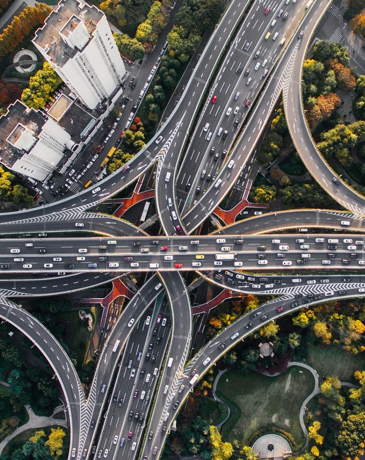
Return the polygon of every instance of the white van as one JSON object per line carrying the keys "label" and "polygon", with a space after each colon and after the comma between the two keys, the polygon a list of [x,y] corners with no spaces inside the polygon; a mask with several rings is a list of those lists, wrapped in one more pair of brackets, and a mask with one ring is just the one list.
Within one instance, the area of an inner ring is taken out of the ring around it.
{"label": "white van", "polygon": [[341,226],[350,226],[351,224],[351,222],[349,221],[341,221],[340,224],[341,222]]}
{"label": "white van", "polygon": [[167,172],[165,178],[165,182],[169,182],[171,177],[171,172]]}

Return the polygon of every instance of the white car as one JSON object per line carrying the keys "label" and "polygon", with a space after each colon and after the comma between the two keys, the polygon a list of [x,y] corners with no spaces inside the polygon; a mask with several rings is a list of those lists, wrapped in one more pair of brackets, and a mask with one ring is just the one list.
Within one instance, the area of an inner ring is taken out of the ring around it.
{"label": "white car", "polygon": [[119,267],[119,263],[117,262],[109,262],[108,264],[109,268],[117,268]]}
{"label": "white car", "polygon": [[118,435],[115,435],[113,440],[113,444],[117,444],[118,440]]}
{"label": "white car", "polygon": [[291,266],[292,265],[292,261],[291,261],[286,260],[282,262],[282,265],[287,266]]}
{"label": "white car", "polygon": [[78,251],[80,253],[87,253],[88,251],[88,249],[86,248],[79,248]]}
{"label": "white car", "polygon": [[145,323],[147,326],[150,324],[151,318],[150,316],[147,316]]}
{"label": "white car", "polygon": [[53,268],[53,264],[51,263],[45,263],[44,266],[44,268]]}
{"label": "white car", "polygon": [[221,243],[226,243],[226,239],[218,239],[217,238],[216,243],[223,244]]}
{"label": "white car", "polygon": [[164,327],[166,326],[167,320],[165,317],[162,321],[161,325]]}
{"label": "white car", "polygon": [[27,269],[31,269],[32,268],[32,264],[23,264],[23,268]]}
{"label": "white car", "polygon": [[235,114],[233,115],[237,115],[239,111],[239,106],[238,106],[236,107],[235,108],[233,113]]}
{"label": "white car", "polygon": [[14,248],[15,249],[10,249],[10,253],[14,254],[15,253],[20,253],[20,249]]}
{"label": "white car", "polygon": [[80,222],[76,222],[75,225],[75,227],[84,227],[85,224]]}
{"label": "white car", "polygon": [[258,264],[261,265],[267,265],[268,263],[268,261],[264,259],[265,260],[258,260]]}
{"label": "white car", "polygon": [[62,257],[54,257],[53,260],[55,262],[61,262],[62,261]]}
{"label": "white car", "polygon": [[350,245],[346,247],[348,248],[346,249],[351,250],[357,250],[357,246],[355,245]]}
{"label": "white car", "polygon": [[209,128],[209,123],[206,123],[203,129],[204,132],[207,132]]}
{"label": "white car", "polygon": [[133,317],[128,323],[128,327],[132,327],[133,323],[134,325],[135,320]]}
{"label": "white car", "polygon": [[213,262],[214,266],[219,266],[223,265],[223,262],[221,261],[215,261]]}
{"label": "white car", "polygon": [[279,245],[279,250],[284,251],[285,251],[289,250],[289,246],[287,245]]}
{"label": "white car", "polygon": [[104,458],[107,458],[109,450],[107,449],[105,449],[104,454]]}
{"label": "white car", "polygon": [[345,239],[344,238],[343,243],[348,244],[352,244],[353,243],[353,239]]}
{"label": "white car", "polygon": [[98,193],[101,189],[101,187],[99,187],[95,188],[93,191],[92,189],[92,194],[94,194]]}

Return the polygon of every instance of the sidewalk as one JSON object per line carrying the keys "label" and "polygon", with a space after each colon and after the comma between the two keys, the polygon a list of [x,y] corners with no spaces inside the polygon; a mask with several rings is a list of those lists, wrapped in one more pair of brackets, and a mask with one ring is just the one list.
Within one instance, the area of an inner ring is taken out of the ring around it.
{"label": "sidewalk", "polygon": [[28,414],[29,418],[28,422],[20,427],[16,428],[14,432],[6,437],[0,444],[0,455],[2,454],[3,450],[8,443],[19,434],[27,430],[32,429],[38,429],[54,425],[59,425],[64,427],[68,427],[68,424],[66,420],[56,419],[53,418],[54,412],[51,417],[47,417],[41,416],[36,415],[32,409],[30,405],[24,405],[25,408]]}

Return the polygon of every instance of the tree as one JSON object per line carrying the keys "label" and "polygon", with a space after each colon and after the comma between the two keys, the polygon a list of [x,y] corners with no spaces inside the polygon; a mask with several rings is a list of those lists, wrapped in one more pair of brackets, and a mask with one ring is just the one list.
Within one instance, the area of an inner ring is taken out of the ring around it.
{"label": "tree", "polygon": [[240,452],[245,460],[256,460],[257,458],[256,454],[255,453],[251,447],[247,446],[243,446],[243,447]]}
{"label": "tree", "polygon": [[272,321],[260,329],[260,335],[265,337],[269,339],[272,338],[276,337],[279,331],[279,325],[278,325]]}
{"label": "tree", "polygon": [[62,83],[61,79],[49,63],[45,62],[43,65],[43,69],[39,70],[34,76],[30,78],[29,88],[26,88],[23,92],[21,98],[22,102],[31,108],[38,109],[44,106],[49,99],[52,92]]}
{"label": "tree", "polygon": [[250,201],[252,201],[256,203],[269,203],[273,202],[276,198],[276,186],[260,185],[262,186],[254,187],[252,190],[250,194]]}
{"label": "tree", "polygon": [[352,28],[354,32],[360,35],[364,35],[365,31],[365,15],[361,13],[351,19],[350,23]]}
{"label": "tree", "polygon": [[318,432],[321,428],[321,423],[318,421],[314,421],[312,425],[309,427],[308,432],[309,438],[313,439],[316,444],[321,445],[323,444],[324,437],[319,434]]}
{"label": "tree", "polygon": [[57,459],[58,458],[62,455],[63,451],[63,439],[66,435],[65,431],[61,428],[59,427],[55,429],[53,428],[52,427],[47,442],[46,440],[45,445],[49,447],[49,449],[51,456]]}
{"label": "tree", "polygon": [[114,33],[113,35],[117,45],[119,52],[124,56],[133,61],[143,58],[145,54],[145,50],[143,44],[135,38],[131,38],[126,34],[118,34]]}
{"label": "tree", "polygon": [[224,460],[229,459],[232,455],[233,451],[233,447],[231,443],[227,442],[222,442],[220,434],[215,426],[209,426],[210,435],[209,437],[209,441],[211,445],[212,449],[212,455],[211,460]]}
{"label": "tree", "polygon": [[331,342],[332,335],[327,326],[326,323],[319,321],[314,324],[313,329],[316,336],[316,337],[321,338],[322,342],[326,344],[330,344]]}
{"label": "tree", "polygon": [[295,332],[291,332],[288,337],[288,341],[290,348],[294,349],[298,347],[299,347],[301,339],[301,335]]}

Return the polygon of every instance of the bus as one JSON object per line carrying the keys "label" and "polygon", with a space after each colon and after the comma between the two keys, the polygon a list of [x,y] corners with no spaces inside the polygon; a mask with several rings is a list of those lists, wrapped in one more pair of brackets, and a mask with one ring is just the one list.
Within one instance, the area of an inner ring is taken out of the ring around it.
{"label": "bus", "polygon": [[198,380],[199,379],[199,375],[197,374],[195,374],[192,378],[189,383],[193,386]]}
{"label": "bus", "polygon": [[168,361],[168,367],[171,368],[173,363],[173,358],[170,357]]}
{"label": "bus", "polygon": [[112,351],[115,352],[116,352],[119,346],[120,342],[119,338],[115,343]]}
{"label": "bus", "polygon": [[88,181],[85,185],[84,187],[85,189],[89,187],[92,183],[92,181]]}
{"label": "bus", "polygon": [[140,221],[143,222],[146,220],[147,214],[149,210],[151,202],[147,201],[144,206],[144,208],[141,216]]}
{"label": "bus", "polygon": [[104,167],[110,160],[116,150],[116,147],[112,147],[107,155],[101,164],[101,167]]}
{"label": "bus", "polygon": [[236,254],[232,253],[228,253],[224,254],[215,254],[215,260],[227,261],[231,260],[235,260]]}

